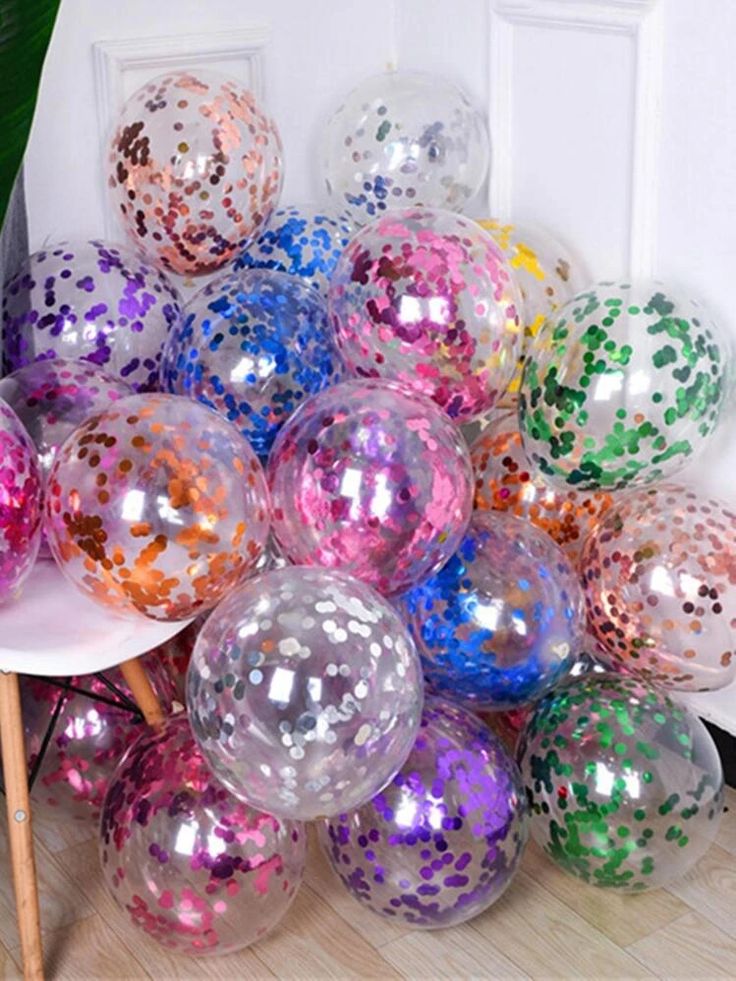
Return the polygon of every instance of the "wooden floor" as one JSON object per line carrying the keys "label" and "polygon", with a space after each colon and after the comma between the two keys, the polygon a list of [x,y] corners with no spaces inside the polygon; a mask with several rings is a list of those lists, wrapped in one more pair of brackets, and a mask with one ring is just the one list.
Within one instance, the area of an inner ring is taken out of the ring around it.
{"label": "wooden floor", "polygon": [[[63,827],[37,820],[36,832],[48,979],[129,978],[392,978],[695,978],[736,977],[736,792],[729,791],[728,806],[717,842],[695,872],[666,891],[626,898],[584,886],[558,872],[533,846],[528,849],[521,872],[501,901],[473,922],[443,932],[411,932],[370,914],[349,898],[313,848],[306,883],[279,929],[255,948],[230,957],[192,960],[171,956],[129,927],[100,883],[93,827]],[[19,978],[19,956],[4,828],[0,831],[0,978]]]}

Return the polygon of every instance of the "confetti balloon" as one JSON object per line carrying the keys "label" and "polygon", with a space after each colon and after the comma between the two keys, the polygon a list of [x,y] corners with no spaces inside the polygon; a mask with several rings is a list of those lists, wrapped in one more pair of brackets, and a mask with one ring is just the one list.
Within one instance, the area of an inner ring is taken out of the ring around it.
{"label": "confetti balloon", "polygon": [[545,320],[587,285],[587,273],[575,257],[568,250],[540,228],[525,228],[492,220],[482,220],[478,223],[492,235],[506,257],[522,295],[523,347],[514,376],[510,382],[507,394],[513,402],[518,394],[523,366],[523,354],[529,339],[536,336]]}
{"label": "confetti balloon", "polygon": [[34,253],[28,260],[26,266],[5,285],[2,307],[3,361],[5,372],[12,372],[37,360],[59,358],[82,359],[89,361],[141,391],[157,389],[161,350],[169,330],[181,316],[181,302],[177,291],[162,272],[139,257],[133,250],[94,239],[90,242],[62,243]]}
{"label": "confetti balloon", "polygon": [[526,705],[551,689],[571,670],[584,638],[584,597],[576,574],[564,554],[543,532],[513,516],[501,513],[475,516],[457,552],[437,573],[405,594],[400,603],[421,654],[425,677],[433,689],[477,708],[506,709]]}
{"label": "confetti balloon", "polygon": [[185,715],[170,718],[159,731],[142,735],[127,753],[115,773],[105,800],[101,826],[100,854],[104,878],[113,897],[128,915],[130,923],[173,952],[193,956],[229,954],[258,941],[275,928],[290,906],[303,877],[306,847],[305,828],[296,822],[279,819],[259,811],[234,797],[218,783],[198,750]]}
{"label": "confetti balloon", "polygon": [[535,840],[561,869],[589,884],[634,893],[664,885],[688,871],[706,851],[717,833],[723,806],[723,775],[717,749],[703,723],[685,707],[679,707],[663,692],[625,677],[590,674],[547,695],[537,706],[522,736],[519,758],[531,808],[531,833]]}
{"label": "confetti balloon", "polygon": [[521,297],[502,253],[489,234],[473,221],[442,210],[417,209],[395,212],[378,219],[358,232],[341,256],[330,284],[329,298],[332,321],[349,368],[355,375],[392,378],[433,398],[455,421],[468,422],[495,406],[514,373],[519,344]]}
{"label": "confetti balloon", "polygon": [[52,552],[65,575],[85,594],[102,605],[128,615],[142,615],[161,620],[188,619],[211,608],[253,572],[269,533],[269,500],[262,468],[248,444],[231,425],[203,405],[169,395],[150,394],[130,396],[78,427],[61,448],[49,478],[46,499],[46,528]]}
{"label": "confetti balloon", "polygon": [[571,561],[577,562],[585,538],[611,503],[613,497],[609,493],[586,491],[548,482],[542,474],[533,469],[524,452],[515,413],[494,414],[489,424],[471,444],[471,458],[475,476],[475,508],[482,511],[507,511],[530,522],[551,536],[565,551]]}
{"label": "confetti balloon", "polygon": [[35,447],[14,411],[0,397],[0,604],[15,596],[33,568],[41,542],[42,486]]}
{"label": "confetti balloon", "polygon": [[416,742],[404,766],[387,787],[360,808],[326,820],[319,831],[329,861],[350,893],[367,908],[404,926],[429,929],[454,926],[480,914],[502,895],[517,869],[527,837],[527,812],[518,769],[498,738],[474,714],[445,700],[428,698]]}
{"label": "confetti balloon", "polygon": [[326,187],[337,207],[344,208],[356,224],[362,224],[388,210],[415,205],[462,211],[480,189],[488,170],[490,154],[488,136],[483,119],[459,87],[447,80],[427,73],[394,71],[368,78],[353,90],[328,122],[324,143]]}
{"label": "confetti balloon", "polygon": [[106,409],[115,402],[132,394],[132,388],[123,381],[89,362],[58,358],[34,362],[8,375],[0,381],[0,395],[16,413],[34,442],[38,452],[38,461],[43,477],[47,477],[61,445],[70,433],[93,414]]}
{"label": "confetti balloon", "polygon": [[129,236],[166,269],[176,273],[193,275],[212,272],[235,258],[262,227],[279,200],[283,176],[281,140],[275,123],[243,85],[213,72],[200,70],[167,72],[145,84],[130,97],[122,109],[108,152],[108,181],[112,199]]}
{"label": "confetti balloon", "polygon": [[281,425],[305,398],[339,380],[341,358],[328,322],[326,305],[320,296],[303,283],[290,275],[261,268],[218,277],[190,299],[180,326],[170,334],[163,356],[162,385],[167,391],[192,397],[211,407],[237,426],[259,455],[265,458]]}
{"label": "confetti balloon", "polygon": [[584,578],[590,628],[598,644],[599,656],[646,681],[676,689],[703,691],[724,687],[736,678],[736,508],[683,487],[666,485],[641,489],[616,501],[587,541],[583,556]]}
{"label": "confetti balloon", "polygon": [[[26,747],[32,771],[37,767],[32,793],[33,804],[62,820],[73,820],[94,823],[99,821],[103,801],[112,774],[125,751],[145,728],[145,723],[119,669],[112,669],[101,675],[64,679],[57,684],[40,678],[26,677],[21,680],[22,704]],[[170,712],[175,698],[175,683],[165,663],[152,654],[143,658],[144,668],[164,712]],[[49,725],[58,710],[49,745],[43,748]]]}
{"label": "confetti balloon", "polygon": [[601,283],[571,300],[550,319],[529,345],[520,394],[520,426],[527,454],[542,472],[558,483],[590,489],[615,489],[651,482],[675,474],[715,427],[727,387],[725,375],[726,341],[703,309],[690,300],[676,298],[659,284],[637,285]]}
{"label": "confetti balloon", "polygon": [[268,469],[273,498],[273,532],[283,552],[294,563],[341,568],[387,594],[403,591],[441,566],[459,545],[472,511],[472,475],[467,447],[461,434],[430,400],[378,380],[353,380],[327,390],[307,401],[284,427],[273,447]]}
{"label": "confetti balloon", "polygon": [[361,805],[387,783],[403,763],[412,746],[420,720],[423,694],[421,668],[414,644],[395,610],[367,585],[336,571],[293,567],[268,572],[231,595],[209,618],[197,641],[188,677],[188,701],[193,729],[206,759],[225,786],[254,806],[285,817],[307,820]]}
{"label": "confetti balloon", "polygon": [[280,207],[275,211],[258,239],[249,246],[234,263],[234,270],[259,268],[275,270],[297,276],[326,298],[329,281],[339,258],[353,233],[352,226],[345,216],[327,213],[321,208],[310,205]]}

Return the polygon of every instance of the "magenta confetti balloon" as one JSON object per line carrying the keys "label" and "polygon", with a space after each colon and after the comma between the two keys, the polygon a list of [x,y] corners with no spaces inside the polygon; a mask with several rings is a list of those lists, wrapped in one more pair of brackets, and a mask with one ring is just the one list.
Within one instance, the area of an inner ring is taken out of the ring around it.
{"label": "magenta confetti balloon", "polygon": [[219,779],[235,794],[270,813],[306,820],[360,805],[385,784],[401,766],[411,748],[420,718],[423,695],[421,668],[414,644],[396,611],[369,586],[340,572],[325,569],[288,567],[265,574],[236,591],[213,612],[197,640],[187,680],[187,695],[193,729],[203,753]]}
{"label": "magenta confetti balloon", "polygon": [[476,715],[452,703],[434,697],[427,701],[415,745],[404,766],[387,787],[359,809],[325,821],[319,832],[329,860],[349,892],[371,911],[413,927],[432,929],[457,925],[481,913],[501,896],[517,869],[527,838],[527,804],[518,768],[499,739]]}
{"label": "magenta confetti balloon", "polygon": [[121,378],[138,391],[157,389],[162,347],[168,332],[181,316],[181,301],[176,289],[160,270],[145,261],[132,249],[97,240],[87,242],[61,243],[32,254],[22,269],[5,285],[2,308],[3,360],[5,372],[11,372],[36,360],[60,357],[85,359]]}
{"label": "magenta confetti balloon", "polygon": [[0,603],[15,595],[29,574],[36,559],[41,540],[41,508],[42,488],[35,447],[14,411],[0,397]]}
{"label": "magenta confetti balloon", "polygon": [[[118,700],[99,675],[64,680],[91,693],[68,692],[44,679],[28,677],[22,679],[21,686],[26,745],[31,766],[35,766],[49,724],[60,698],[64,702],[38,770],[32,793],[33,804],[58,815],[59,820],[98,821],[110,778],[124,752],[144,730],[145,724],[141,716],[133,711],[133,696],[118,669],[103,672],[105,676],[130,702],[130,707],[101,700]],[[175,695],[175,683],[162,659],[150,655],[143,658],[145,669],[164,712],[170,713]]]}
{"label": "magenta confetti balloon", "polygon": [[376,219],[357,234],[343,252],[331,280],[329,298],[331,317],[348,366],[356,375],[391,378],[432,397],[453,419],[466,423],[492,408],[512,378],[520,340],[521,296],[503,254],[491,236],[472,220],[441,210],[419,209],[398,211]]}
{"label": "magenta confetti balloon", "polygon": [[324,391],[303,404],[281,430],[269,459],[268,473],[273,496],[273,533],[286,556],[294,563],[341,568],[388,595],[408,588],[440,567],[458,547],[472,512],[473,479],[468,449],[459,431],[428,398],[385,381],[369,379],[345,382]]}
{"label": "magenta confetti balloon", "polygon": [[177,953],[195,956],[235,952],[264,937],[283,918],[301,882],[305,861],[306,842],[304,826],[260,812],[235,798],[216,781],[199,752],[185,716],[179,715],[168,720],[158,732],[145,734],[131,747],[116,771],[105,800],[101,828],[101,858],[104,877],[116,901],[128,914],[132,924]]}

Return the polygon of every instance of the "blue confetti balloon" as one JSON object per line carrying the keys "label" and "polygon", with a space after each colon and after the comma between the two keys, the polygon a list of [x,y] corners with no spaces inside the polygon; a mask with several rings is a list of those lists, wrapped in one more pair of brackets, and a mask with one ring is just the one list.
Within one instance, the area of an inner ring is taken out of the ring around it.
{"label": "blue confetti balloon", "polygon": [[263,233],[235,262],[233,269],[267,268],[297,276],[326,296],[330,277],[343,250],[352,236],[353,230],[347,218],[327,214],[313,206],[288,206],[275,211]]}
{"label": "blue confetti balloon", "polygon": [[583,595],[577,575],[562,550],[544,533],[517,517],[500,512],[475,515],[459,549],[439,572],[398,600],[422,656],[425,678],[432,688],[477,709],[502,710],[524,706],[542,696],[572,670],[583,645],[585,624]]}
{"label": "blue confetti balloon", "polygon": [[260,457],[265,458],[279,429],[304,399],[340,380],[342,361],[328,323],[326,304],[318,293],[293,276],[269,270],[248,270],[217,277],[190,299],[180,325],[170,332],[164,351],[161,373],[162,390],[196,399],[215,409],[240,429]]}

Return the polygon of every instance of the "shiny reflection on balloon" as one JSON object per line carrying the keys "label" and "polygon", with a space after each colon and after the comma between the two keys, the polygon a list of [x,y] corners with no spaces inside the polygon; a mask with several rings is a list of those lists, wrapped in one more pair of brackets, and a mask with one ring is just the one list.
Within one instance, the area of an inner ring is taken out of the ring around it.
{"label": "shiny reflection on balloon", "polygon": [[222,955],[243,949],[272,931],[287,911],[299,887],[304,872],[306,841],[304,826],[263,813],[232,797],[216,780],[198,750],[185,715],[171,717],[158,732],[143,734],[132,746],[116,770],[105,799],[101,825],[100,854],[104,878],[113,897],[127,914],[130,923],[171,951],[191,956]]}
{"label": "shiny reflection on balloon", "polygon": [[296,563],[339,568],[376,587],[381,593],[390,594],[406,589],[441,566],[458,546],[471,515],[472,475],[467,447],[460,432],[430,400],[380,380],[354,380],[333,387],[308,400],[282,429],[267,463],[273,502],[273,533],[285,557]]}
{"label": "shiny reflection on balloon", "polygon": [[2,312],[3,360],[5,372],[12,372],[35,361],[58,358],[83,359],[125,382],[138,392],[157,389],[161,351],[168,332],[181,316],[181,300],[175,287],[159,269],[142,259],[136,251],[115,243],[93,240],[54,244],[31,255],[26,264],[5,286]]}
{"label": "shiny reflection on balloon", "polygon": [[707,850],[717,834],[723,806],[723,774],[717,748],[701,720],[657,689],[622,676],[589,674],[548,694],[535,708],[520,742],[519,759],[531,809],[531,832],[534,839],[562,870],[592,885],[629,893],[660,887],[685,874]]}
{"label": "shiny reflection on balloon", "polygon": [[496,414],[471,444],[471,459],[475,476],[475,507],[480,510],[507,511],[530,522],[548,534],[563,548],[570,559],[577,564],[586,537],[614,499],[610,494],[563,487],[549,482],[529,461],[524,451],[515,412]]}
{"label": "shiny reflection on balloon", "polygon": [[41,542],[42,480],[33,443],[16,414],[4,400],[0,400],[0,604],[15,597],[32,570]]}
{"label": "shiny reflection on balloon", "polygon": [[632,493],[616,501],[587,540],[583,555],[584,580],[590,629],[598,644],[599,656],[611,664],[654,684],[690,691],[705,691],[726,687],[736,676],[736,507],[682,486],[665,484]]}
{"label": "shiny reflection on balloon", "polygon": [[317,568],[289,567],[264,574],[234,593],[211,614],[196,643],[187,681],[187,697],[194,734],[215,775],[235,794],[269,813],[306,820],[360,805],[382,787],[405,761],[419,724],[423,693],[420,663],[413,642],[394,609],[370,587],[339,572]]}
{"label": "shiny reflection on balloon", "polygon": [[358,809],[325,820],[319,832],[328,859],[348,891],[367,908],[402,925],[416,928],[433,929],[456,925],[478,915],[499,899],[517,870],[527,837],[527,810],[518,768],[496,736],[472,713],[450,702],[431,697],[427,702],[413,750],[401,770],[379,794]]}
{"label": "shiny reflection on balloon", "polygon": [[420,652],[425,676],[432,689],[481,709],[505,709],[522,706],[538,698],[563,679],[572,668],[582,644],[584,628],[584,601],[577,575],[559,548],[545,534],[511,515],[477,513],[457,551],[437,573],[402,596],[399,607],[405,615]]}

